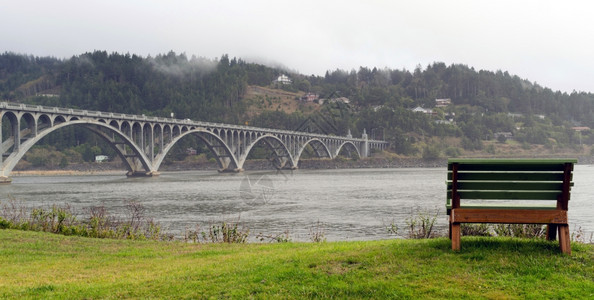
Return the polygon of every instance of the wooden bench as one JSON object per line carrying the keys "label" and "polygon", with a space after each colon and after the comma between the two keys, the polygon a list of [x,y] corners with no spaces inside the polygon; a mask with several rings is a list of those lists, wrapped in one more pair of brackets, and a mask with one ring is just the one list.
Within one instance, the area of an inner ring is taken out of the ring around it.
{"label": "wooden bench", "polygon": [[561,253],[571,254],[569,230],[567,213],[571,187],[573,166],[578,161],[574,159],[448,159],[447,190],[447,211],[450,221],[450,237],[452,241],[452,249],[456,251],[460,249],[460,223],[467,223],[543,224],[547,224],[547,239],[555,241],[558,230]]}

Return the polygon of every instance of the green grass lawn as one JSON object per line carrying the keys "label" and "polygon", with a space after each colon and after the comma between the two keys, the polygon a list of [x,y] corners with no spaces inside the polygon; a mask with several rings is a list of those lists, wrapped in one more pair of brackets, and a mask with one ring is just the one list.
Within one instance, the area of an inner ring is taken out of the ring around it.
{"label": "green grass lawn", "polygon": [[179,242],[132,241],[83,238],[14,230],[0,230],[0,298],[63,298],[70,299],[93,298],[306,298],[433,298],[478,299],[525,298],[594,299],[594,245],[572,244],[572,256],[560,255],[557,243],[537,240],[462,237],[462,252],[451,252],[449,239],[371,241],[367,242],[286,243],[270,244],[187,244]]}

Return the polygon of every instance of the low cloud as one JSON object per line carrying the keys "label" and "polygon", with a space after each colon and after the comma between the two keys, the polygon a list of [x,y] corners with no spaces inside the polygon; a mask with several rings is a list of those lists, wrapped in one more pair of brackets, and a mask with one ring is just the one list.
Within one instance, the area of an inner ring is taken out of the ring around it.
{"label": "low cloud", "polygon": [[159,55],[154,58],[147,58],[155,70],[167,75],[179,77],[183,77],[191,75],[197,75],[202,76],[211,72],[216,68],[218,61],[201,57],[192,56],[192,58],[188,59],[185,54],[176,55],[173,51],[165,55]]}

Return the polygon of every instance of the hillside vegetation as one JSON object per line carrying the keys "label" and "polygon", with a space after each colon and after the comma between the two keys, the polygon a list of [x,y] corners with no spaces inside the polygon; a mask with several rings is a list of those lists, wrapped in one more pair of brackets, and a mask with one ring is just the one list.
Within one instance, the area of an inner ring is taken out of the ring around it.
{"label": "hillside vegetation", "polygon": [[[392,143],[388,151],[400,157],[508,156],[589,156],[594,139],[590,127],[594,126],[594,94],[583,92],[561,93],[503,71],[478,70],[462,64],[447,65],[438,62],[412,70],[382,69],[362,67],[357,70],[330,70],[323,76],[309,76],[224,56],[219,59],[209,59],[171,52],[153,57],[95,51],[64,59],[5,53],[0,55],[0,99],[6,101],[148,115],[191,119],[344,135],[350,130],[354,136],[361,136],[364,130],[373,138],[386,140]],[[63,153],[63,159],[53,155],[54,165],[91,161],[95,154],[112,154],[110,148],[94,135],[75,127],[61,130],[47,137],[39,146],[46,157],[26,156],[25,160],[45,164],[51,160],[48,153]],[[186,147],[198,148],[198,153],[210,155],[203,145],[190,138],[183,141],[170,154],[169,160],[184,160]],[[449,104],[436,108],[436,99],[450,99]],[[313,94],[317,100],[309,102],[300,100],[305,94]],[[291,82],[279,83],[274,81],[281,75],[287,75]],[[414,112],[413,108],[424,108],[426,112]]]}

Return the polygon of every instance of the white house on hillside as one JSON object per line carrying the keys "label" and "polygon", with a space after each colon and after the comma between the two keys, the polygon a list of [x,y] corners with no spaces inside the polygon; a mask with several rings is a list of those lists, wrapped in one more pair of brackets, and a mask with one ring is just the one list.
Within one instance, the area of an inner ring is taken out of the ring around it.
{"label": "white house on hillside", "polygon": [[282,85],[291,84],[292,82],[292,81],[287,75],[281,74],[277,79],[272,82],[275,84],[284,84]]}
{"label": "white house on hillside", "polygon": [[414,112],[420,112],[426,114],[432,114],[433,112],[433,110],[431,109],[426,109],[419,106],[418,106],[411,110]]}
{"label": "white house on hillside", "polygon": [[447,98],[443,99],[435,99],[435,107],[446,107],[450,105],[451,104],[451,100],[450,98]]}

